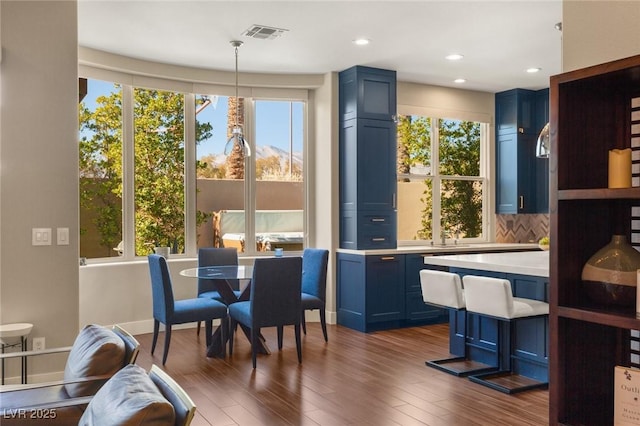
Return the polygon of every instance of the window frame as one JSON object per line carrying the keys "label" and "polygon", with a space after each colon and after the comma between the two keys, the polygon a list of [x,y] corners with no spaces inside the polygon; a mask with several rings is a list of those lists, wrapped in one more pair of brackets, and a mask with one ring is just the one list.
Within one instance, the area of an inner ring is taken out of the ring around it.
{"label": "window frame", "polygon": [[[123,252],[121,256],[92,258],[86,260],[87,264],[127,262],[141,260],[145,256],[136,256],[135,251],[134,146],[134,88],[171,91],[184,94],[185,140],[184,164],[185,170],[185,219],[185,252],[181,254],[172,254],[172,258],[192,258],[197,256],[196,200],[197,196],[195,128],[196,124],[195,105],[195,96],[201,94],[235,96],[235,88],[226,85],[191,83],[169,79],[143,76],[88,66],[81,66],[79,72],[81,77],[120,84],[122,88],[122,127],[123,160],[122,230]],[[309,107],[309,89],[267,87],[240,87],[237,95],[245,100],[244,131],[254,153],[255,151],[255,100],[294,101],[303,103],[303,189],[304,231],[303,246],[307,247],[310,237],[309,222],[310,172],[308,152],[310,148],[309,135],[310,124]],[[245,174],[244,185],[245,211],[249,213],[245,215],[245,252],[241,253],[240,257],[255,257],[273,255],[268,252],[264,253],[256,251],[255,238],[255,156],[245,158]]]}
{"label": "window frame", "polygon": [[490,119],[481,114],[454,113],[412,106],[398,105],[398,115],[413,116],[419,116],[431,119],[431,141],[439,141],[439,120],[447,120],[470,121],[480,123],[480,160],[478,176],[453,176],[440,174],[439,144],[431,143],[431,162],[430,166],[431,174],[424,174],[420,173],[412,174],[398,173],[397,180],[408,179],[412,181],[419,180],[432,180],[432,240],[397,240],[398,247],[434,245],[443,243],[439,237],[441,233],[441,185],[443,180],[481,181],[482,185],[482,236],[457,240],[454,236],[448,235],[445,239],[446,244],[453,245],[459,242],[465,244],[490,242],[489,232],[490,228],[489,215],[491,210],[489,206],[491,200],[490,175]]}

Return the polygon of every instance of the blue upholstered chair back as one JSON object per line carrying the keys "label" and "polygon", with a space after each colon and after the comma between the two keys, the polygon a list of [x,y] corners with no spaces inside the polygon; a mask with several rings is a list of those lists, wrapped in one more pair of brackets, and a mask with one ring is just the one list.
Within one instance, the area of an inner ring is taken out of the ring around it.
{"label": "blue upholstered chair back", "polygon": [[169,322],[174,312],[174,298],[170,276],[165,258],[159,255],[153,254],[148,256],[148,260],[150,271],[152,289],[153,311],[153,317],[159,321],[165,323]]}
{"label": "blue upholstered chair back", "polygon": [[328,257],[329,253],[328,250],[322,249],[306,248],[303,253],[303,258],[302,267],[303,271],[302,280],[302,292],[317,297],[325,302],[326,294],[326,284]]}
{"label": "blue upholstered chair back", "polygon": [[300,324],[301,308],[301,297],[302,259],[298,257],[284,257],[280,258],[259,258],[255,260],[250,294],[251,308],[251,314],[255,327],[266,327],[282,325],[291,325]]}
{"label": "blue upholstered chair back", "polygon": [[[198,267],[231,265],[238,265],[238,257],[236,248],[221,248],[208,247],[198,249]],[[197,294],[217,290],[213,279],[198,279],[197,288]],[[236,285],[235,287],[232,282],[232,287],[237,290]]]}

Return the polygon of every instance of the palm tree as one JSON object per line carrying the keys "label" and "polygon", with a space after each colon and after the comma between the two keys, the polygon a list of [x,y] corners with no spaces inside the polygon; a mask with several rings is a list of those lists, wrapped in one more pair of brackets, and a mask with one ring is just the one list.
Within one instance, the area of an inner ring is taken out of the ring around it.
{"label": "palm tree", "polygon": [[[226,178],[231,179],[244,179],[244,151],[238,144],[234,144],[232,151],[228,156],[226,160]],[[244,124],[244,98],[238,98],[238,102],[236,106],[236,98],[230,96],[228,99],[228,111],[227,134],[227,139],[231,137],[233,128],[237,125],[242,127]]]}

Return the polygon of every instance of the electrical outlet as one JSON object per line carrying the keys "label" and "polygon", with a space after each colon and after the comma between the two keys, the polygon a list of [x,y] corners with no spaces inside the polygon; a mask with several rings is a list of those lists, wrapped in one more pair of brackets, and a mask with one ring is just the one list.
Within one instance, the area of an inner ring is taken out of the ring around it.
{"label": "electrical outlet", "polygon": [[41,351],[45,349],[45,337],[36,337],[32,339],[32,349],[35,351]]}

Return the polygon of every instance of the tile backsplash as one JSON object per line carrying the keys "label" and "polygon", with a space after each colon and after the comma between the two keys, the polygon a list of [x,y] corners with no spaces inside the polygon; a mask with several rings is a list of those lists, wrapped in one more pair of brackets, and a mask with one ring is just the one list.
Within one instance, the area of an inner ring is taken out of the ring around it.
{"label": "tile backsplash", "polygon": [[496,242],[501,243],[525,243],[536,242],[541,238],[549,234],[549,214],[516,214],[514,215],[496,215]]}

